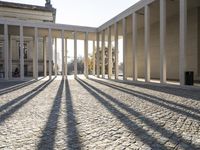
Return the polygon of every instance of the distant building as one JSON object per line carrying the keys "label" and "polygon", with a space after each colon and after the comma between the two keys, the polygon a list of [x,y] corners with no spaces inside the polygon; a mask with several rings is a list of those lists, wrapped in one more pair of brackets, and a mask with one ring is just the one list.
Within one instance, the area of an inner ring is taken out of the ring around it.
{"label": "distant building", "polygon": [[[56,15],[56,9],[52,7],[52,6],[48,4],[44,7],[39,6],[14,3],[0,1],[0,18],[12,20],[12,19],[25,21],[34,22],[34,23],[39,22],[48,22],[55,23]],[[9,41],[9,54],[11,58],[12,56],[12,73],[10,73],[10,76],[14,77],[18,77],[20,72],[16,73],[17,69],[19,70],[20,66],[20,46],[19,42],[20,40],[19,33],[16,33],[20,31],[19,30],[16,26],[9,26],[9,31],[8,35]],[[34,38],[35,37],[31,36],[31,32],[35,29],[32,30],[27,28],[26,31],[26,35],[24,35],[24,42],[23,46],[24,52],[24,76],[33,76],[33,58]],[[44,75],[44,50],[46,42],[46,38],[39,38],[39,46],[38,65],[38,69],[39,75]],[[4,68],[3,63],[4,65],[3,52],[3,35],[4,34],[0,35],[0,78],[4,77]],[[2,25],[0,33],[3,33],[3,27]],[[48,67],[47,70],[48,72]]]}

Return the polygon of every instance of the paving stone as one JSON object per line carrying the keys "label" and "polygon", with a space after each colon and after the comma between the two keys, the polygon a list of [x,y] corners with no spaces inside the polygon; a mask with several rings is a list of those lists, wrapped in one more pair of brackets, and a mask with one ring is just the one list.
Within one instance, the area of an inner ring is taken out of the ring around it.
{"label": "paving stone", "polygon": [[[73,150],[80,149],[111,149],[115,150],[122,149],[136,149],[147,150],[151,149],[155,150],[170,149],[186,150],[191,149],[200,149],[200,90],[187,90],[165,87],[159,87],[151,85],[135,84],[128,84],[107,80],[103,80],[94,78],[88,79],[81,78],[77,80],[63,80],[59,77],[51,81],[45,79],[34,82],[24,87],[17,88],[8,92],[0,93],[0,149],[7,150],[25,149],[27,150],[38,149],[42,150],[51,149],[69,149]],[[5,88],[14,84],[5,82]],[[2,84],[0,88],[4,87]]]}

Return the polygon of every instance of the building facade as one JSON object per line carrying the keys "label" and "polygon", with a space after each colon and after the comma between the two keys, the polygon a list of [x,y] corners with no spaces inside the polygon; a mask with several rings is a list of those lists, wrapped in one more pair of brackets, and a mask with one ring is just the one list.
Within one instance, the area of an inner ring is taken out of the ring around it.
{"label": "building facade", "polygon": [[[39,22],[37,23],[50,22],[55,23],[56,11],[50,4],[46,4],[46,6],[45,7],[30,5],[14,3],[6,2],[2,2],[1,0],[0,5],[0,18],[4,19],[8,19],[12,20],[13,19],[31,22]],[[20,59],[20,38],[17,34],[18,31],[15,26],[9,26],[8,29],[9,30],[8,37],[8,41],[9,53],[8,51],[11,61],[12,65],[10,65],[10,77],[19,77]],[[29,35],[31,35],[31,32],[28,28],[26,32],[27,34],[28,35],[24,36],[23,43],[24,67],[24,76],[27,77],[32,77],[33,75],[33,61],[34,57],[33,53],[34,45],[34,37]],[[44,38],[39,38],[38,44],[39,48],[38,61],[38,71],[40,76],[44,76],[44,50],[46,43],[46,39]],[[4,68],[4,58],[3,54],[4,44],[3,26],[1,27],[0,44],[0,78],[1,78],[5,77]],[[48,65],[48,60],[47,63]]]}
{"label": "building facade", "polygon": [[[45,60],[47,59],[49,63],[48,68],[50,78],[52,74],[52,53],[57,51],[57,46],[56,38],[62,39],[62,64],[63,76],[67,74],[67,39],[74,39],[74,75],[77,76],[77,39],[85,40],[85,75],[88,76],[88,41],[93,41],[94,57],[96,52],[96,60],[93,61],[94,69],[93,74],[104,78],[105,70],[100,68],[105,68],[105,45],[107,42],[108,54],[107,58],[108,66],[108,79],[115,75],[115,79],[118,79],[119,71],[118,60],[119,62],[119,39],[123,40],[123,80],[130,78],[135,82],[140,78],[144,78],[146,82],[151,82],[151,79],[159,79],[162,84],[166,84],[168,80],[175,80],[179,81],[181,86],[185,84],[185,72],[190,71],[194,72],[194,79],[199,82],[200,78],[200,0],[142,0],[97,28],[86,27],[58,24],[54,23],[55,19],[55,12],[50,6],[51,10],[44,18],[39,21],[32,18],[25,19],[11,18],[3,16],[0,18],[1,30],[1,34],[4,42],[2,53],[3,57],[2,61],[4,76],[8,80],[10,77],[11,71],[13,61],[12,56],[18,56],[20,76],[23,80],[26,68],[24,64],[26,57],[30,57],[26,49],[30,47],[23,41],[29,41],[29,37],[33,37],[32,43],[33,47],[32,54],[33,64],[31,70],[33,70],[33,75],[36,79],[40,71],[40,57],[43,52],[44,63],[42,71],[45,77],[47,70],[47,64]],[[18,38],[18,42],[10,46],[10,32],[14,38]],[[20,54],[10,55],[11,46],[18,50]],[[44,48],[46,46],[43,51],[39,48],[42,43]],[[45,20],[47,15],[51,19]],[[47,6],[42,9],[49,9]],[[55,46],[53,49],[53,40]],[[57,59],[55,57],[55,65]],[[114,53],[112,50],[114,46]],[[57,74],[56,67],[55,74]]]}

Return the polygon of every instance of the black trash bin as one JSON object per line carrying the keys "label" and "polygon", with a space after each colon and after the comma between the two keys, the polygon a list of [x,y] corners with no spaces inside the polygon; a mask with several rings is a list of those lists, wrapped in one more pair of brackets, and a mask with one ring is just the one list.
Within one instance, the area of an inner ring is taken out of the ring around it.
{"label": "black trash bin", "polygon": [[194,85],[194,72],[190,71],[186,71],[185,74],[185,85]]}

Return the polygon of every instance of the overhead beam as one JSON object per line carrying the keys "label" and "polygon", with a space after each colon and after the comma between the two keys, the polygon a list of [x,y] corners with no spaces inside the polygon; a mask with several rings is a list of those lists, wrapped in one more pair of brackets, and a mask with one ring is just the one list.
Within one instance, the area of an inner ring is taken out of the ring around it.
{"label": "overhead beam", "polygon": [[15,19],[0,18],[0,24],[5,24],[17,26],[23,25],[25,27],[34,27],[47,29],[50,28],[53,30],[55,29],[56,30],[65,30],[73,32],[73,31],[80,32],[94,32],[94,34],[97,30],[97,28],[81,26],[69,25],[59,24],[43,22],[42,23],[36,22],[26,21]]}
{"label": "overhead beam", "polygon": [[98,28],[98,32],[99,32],[103,30],[116,23],[117,22],[118,22],[124,18],[128,17],[129,16],[134,12],[139,10],[145,6],[150,4],[154,2],[156,0],[142,0],[140,1],[124,11],[110,20],[105,23]]}

